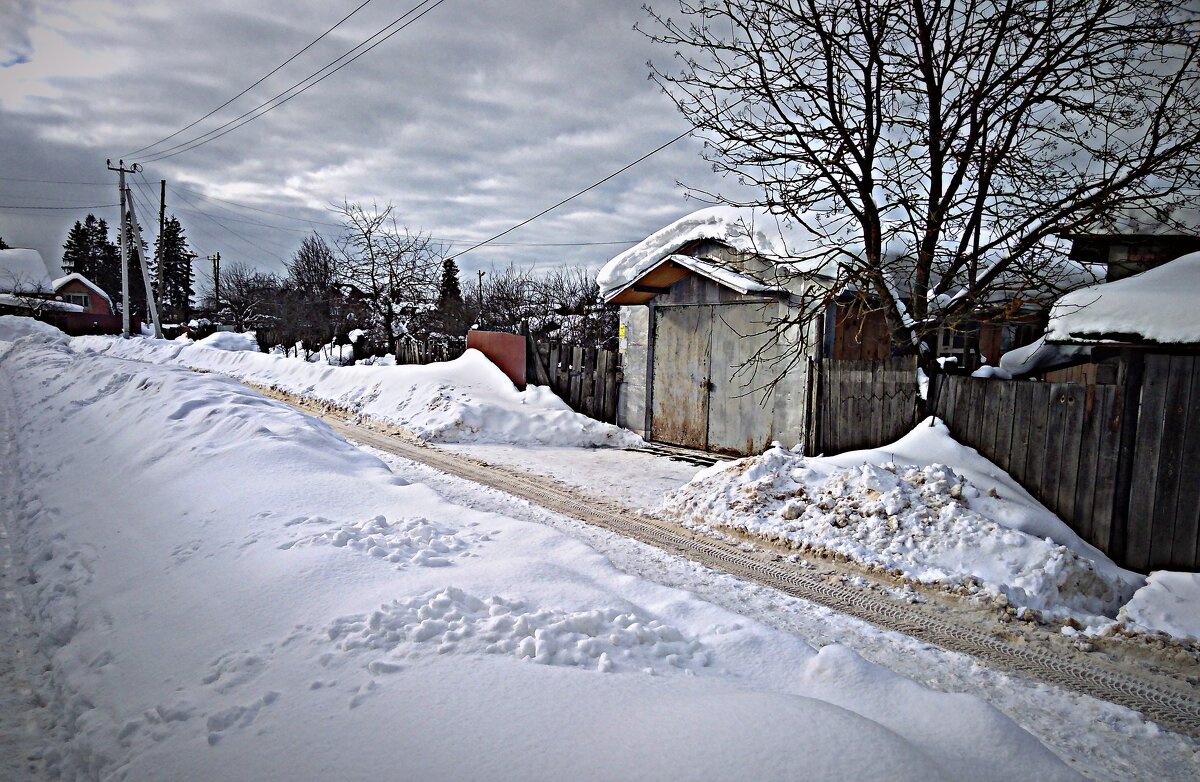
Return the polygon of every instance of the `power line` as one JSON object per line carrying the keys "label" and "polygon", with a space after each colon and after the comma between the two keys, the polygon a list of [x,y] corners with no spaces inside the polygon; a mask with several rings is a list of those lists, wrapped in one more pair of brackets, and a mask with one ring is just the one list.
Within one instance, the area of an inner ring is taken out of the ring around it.
{"label": "power line", "polygon": [[[287,95],[305,82],[330,68],[353,52],[418,10],[431,0],[422,0],[418,4],[379,31],[314,73],[242,115],[190,140],[153,154],[141,162],[153,162],[173,157],[211,142],[273,111],[344,68],[403,30],[447,0],[438,0],[382,38],[328,72],[291,94]],[[269,104],[284,95],[288,96],[277,103]]]}
{"label": "power line", "polygon": [[[309,224],[327,226],[340,229],[345,227],[341,224],[295,217],[208,195],[192,189],[168,184],[168,188],[184,190],[199,197],[262,213]],[[627,245],[636,243],[642,239],[632,239],[628,240],[613,240],[586,242],[493,242],[494,246],[505,247],[566,247]],[[258,222],[242,218],[225,218],[238,222],[281,230],[302,233],[308,233],[310,229],[303,229]],[[453,238],[430,236],[433,240],[449,244],[474,242],[478,240],[473,239]]]}
{"label": "power line", "polygon": [[36,206],[16,205],[0,204],[0,209],[17,210],[60,210],[64,211],[71,210],[84,210],[108,208],[113,207],[119,207],[119,204],[86,205],[76,206]]}
{"label": "power line", "polygon": [[61,184],[80,185],[97,186],[112,187],[112,182],[106,182],[74,181],[52,180],[47,180],[27,178],[7,177],[0,177],[0,181],[5,181],[42,184]]}
{"label": "power line", "polygon": [[337,228],[343,228],[341,224],[291,216],[285,214],[264,209],[209,195],[196,190],[173,184],[168,184],[169,189],[182,190],[205,199],[219,202],[233,206],[282,218],[310,224],[321,225]]}
{"label": "power line", "polygon": [[596,182],[548,207],[515,225],[489,238],[475,244],[460,253],[455,254],[456,258],[491,243],[500,238],[526,225],[582,195],[598,187],[686,137],[696,130],[698,126],[693,126],[684,132]]}
{"label": "power line", "polygon": [[270,256],[274,256],[275,253],[248,239],[218,220],[202,210],[192,201],[184,195],[180,194],[183,199],[194,207],[199,214],[215,224],[223,230],[229,233],[248,245]]}
{"label": "power line", "polygon": [[373,0],[366,0],[316,38],[271,71],[231,98],[188,125],[167,136],[124,155],[130,157],[160,144],[171,139],[188,130],[232,103],[265,81],[304,53],[372,1]]}

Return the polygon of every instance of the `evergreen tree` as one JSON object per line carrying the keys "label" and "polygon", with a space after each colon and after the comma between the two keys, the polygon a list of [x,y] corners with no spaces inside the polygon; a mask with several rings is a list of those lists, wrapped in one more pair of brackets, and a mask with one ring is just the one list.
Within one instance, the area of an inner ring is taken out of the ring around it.
{"label": "evergreen tree", "polygon": [[455,260],[451,258],[443,261],[443,270],[438,292],[436,326],[442,333],[454,336],[461,336],[467,332],[468,318],[459,280],[459,271]]}
{"label": "evergreen tree", "polygon": [[155,241],[155,262],[154,278],[158,293],[163,321],[187,322],[191,313],[191,297],[194,293],[194,274],[191,261],[197,256],[189,250],[181,223],[172,215],[164,224],[163,234]]}
{"label": "evergreen tree", "polygon": [[0,250],[12,249],[10,245],[5,242],[1,236],[0,238]]}
{"label": "evergreen tree", "polygon": [[83,223],[77,221],[68,234],[61,265],[65,273],[78,273],[86,277],[101,288],[116,302],[120,292],[120,276],[119,251],[116,245],[109,239],[106,221],[89,214]]}

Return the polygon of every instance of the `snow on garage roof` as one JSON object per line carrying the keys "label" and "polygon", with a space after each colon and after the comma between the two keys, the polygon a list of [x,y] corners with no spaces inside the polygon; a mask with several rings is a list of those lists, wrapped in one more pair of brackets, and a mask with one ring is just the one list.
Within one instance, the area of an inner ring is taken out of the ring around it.
{"label": "snow on garage roof", "polygon": [[51,292],[53,288],[51,278],[47,267],[38,251],[31,249],[0,249],[0,291],[11,293],[24,293]]}
{"label": "snow on garage roof", "polygon": [[625,284],[604,296],[605,302],[623,305],[644,303],[654,296],[654,292],[638,288],[638,283],[657,288],[667,287],[692,272],[742,294],[754,293],[785,292],[785,288],[769,285],[748,275],[725,267],[710,259],[673,254],[665,257]]}
{"label": "snow on garage roof", "polygon": [[[596,278],[605,299],[635,281],[686,244],[699,240],[717,240],[741,252],[753,252],[766,257],[795,258],[802,252],[810,252],[817,248],[816,238],[798,228],[784,223],[782,218],[760,210],[722,206],[715,206],[694,212],[657,231],[631,248],[612,258],[600,271]],[[823,258],[811,271],[817,271],[825,263]]]}
{"label": "snow on garage roof", "polygon": [[1194,252],[1134,276],[1073,291],[1061,297],[1051,310],[1047,331],[1048,341],[1083,343],[1133,343],[1200,344],[1200,320],[1196,316],[1197,295],[1200,291],[1200,252]]}

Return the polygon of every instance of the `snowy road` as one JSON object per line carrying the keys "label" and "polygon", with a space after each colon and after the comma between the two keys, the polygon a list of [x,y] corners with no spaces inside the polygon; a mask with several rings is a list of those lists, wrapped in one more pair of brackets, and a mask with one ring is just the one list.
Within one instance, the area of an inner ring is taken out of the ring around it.
{"label": "snowy road", "polygon": [[[341,421],[330,414],[325,419],[350,440],[385,460],[399,476],[435,485],[446,497],[470,506],[539,521],[582,538],[628,572],[670,586],[687,589],[728,608],[795,634],[815,646],[831,643],[846,644],[869,660],[942,691],[972,693],[998,706],[1093,779],[1187,779],[1200,767],[1200,741],[1160,730],[1131,711],[1110,702],[1120,693],[1105,691],[1105,676],[1123,676],[1118,670],[1083,664],[1060,686],[1036,681],[1056,676],[1050,667],[1025,666],[1024,675],[995,669],[944,642],[936,646],[919,639],[919,621],[909,622],[908,633],[879,630],[880,616],[873,623],[712,567],[699,567],[674,553],[616,533],[571,511],[580,494],[567,488],[563,495],[569,500],[554,510],[546,499],[547,485],[535,477],[523,486],[516,464],[536,465],[557,485],[576,483],[600,471],[621,487],[616,493],[645,510],[650,493],[627,488],[630,475],[647,474],[642,454],[605,451],[589,466],[592,453],[576,451],[574,463],[565,457],[567,449],[545,449],[546,454],[494,446],[431,447]],[[1160,680],[1157,685],[1173,697],[1183,696],[1183,710],[1171,712],[1195,728],[1195,693]],[[660,475],[648,483],[666,484],[697,468],[669,463],[659,466]],[[505,469],[480,468],[479,457],[507,463]],[[1125,684],[1132,693],[1145,681],[1134,678]],[[492,488],[481,494],[480,481]],[[907,606],[920,617],[920,606]]]}

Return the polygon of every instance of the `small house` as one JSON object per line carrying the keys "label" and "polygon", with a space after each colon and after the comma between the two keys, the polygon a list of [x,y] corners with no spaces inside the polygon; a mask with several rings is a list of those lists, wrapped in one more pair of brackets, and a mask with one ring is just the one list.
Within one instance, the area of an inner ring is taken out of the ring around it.
{"label": "small house", "polygon": [[51,286],[53,292],[56,297],[67,303],[77,305],[83,308],[82,313],[89,315],[103,315],[107,316],[115,314],[116,310],[108,294],[84,275],[77,273],[72,273],[52,281]]}

